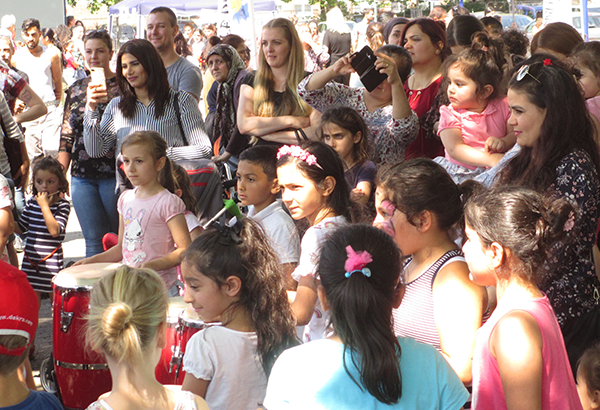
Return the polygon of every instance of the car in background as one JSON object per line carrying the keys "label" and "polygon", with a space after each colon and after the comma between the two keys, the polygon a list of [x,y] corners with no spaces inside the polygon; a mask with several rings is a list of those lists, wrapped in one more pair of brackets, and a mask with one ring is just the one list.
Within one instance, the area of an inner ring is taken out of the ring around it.
{"label": "car in background", "polygon": [[508,30],[512,28],[515,28],[521,31],[525,31],[527,27],[535,21],[535,20],[525,15],[521,14],[497,14],[493,16],[500,19],[504,30]]}
{"label": "car in background", "polygon": [[535,20],[536,17],[538,12],[543,12],[543,5],[518,4],[516,7],[517,7],[517,13],[520,14],[525,15]]}
{"label": "car in background", "polygon": [[[596,12],[588,12],[588,29],[589,41],[596,41],[600,40],[600,13]],[[574,15],[572,21],[572,25],[584,38],[584,34],[582,28],[581,15]],[[525,31],[527,36],[530,40],[533,38],[532,29],[535,23],[535,20],[527,26]]]}

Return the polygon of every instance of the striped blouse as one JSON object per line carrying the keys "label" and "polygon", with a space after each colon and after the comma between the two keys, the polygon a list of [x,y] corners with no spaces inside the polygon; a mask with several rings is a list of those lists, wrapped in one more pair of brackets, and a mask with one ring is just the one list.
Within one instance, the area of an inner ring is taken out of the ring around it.
{"label": "striped blouse", "polygon": [[[3,138],[9,138],[18,140],[20,142],[24,142],[24,138],[20,129],[14,120],[8,105],[2,92],[0,92],[0,114],[3,125],[0,129],[0,173],[10,179],[11,169],[7,154],[4,147]],[[9,135],[4,135],[4,128],[6,131]]]}
{"label": "striped blouse", "polygon": [[[137,99],[133,119],[126,118],[118,107],[121,97],[113,98],[108,104],[101,118],[98,110],[92,111],[86,108],[84,116],[84,147],[91,157],[98,158],[103,156],[114,146],[119,153],[121,145],[125,138],[134,132],[149,130],[158,132],[166,141],[168,146],[167,155],[172,160],[188,159],[211,158],[212,154],[212,149],[210,141],[205,131],[201,114],[199,110],[197,101],[189,93],[170,91],[170,100],[164,107],[164,113],[159,119],[155,117],[155,103],[153,99],[147,107]],[[178,122],[173,101],[174,96],[179,99],[181,124],[189,145],[185,144]]]}

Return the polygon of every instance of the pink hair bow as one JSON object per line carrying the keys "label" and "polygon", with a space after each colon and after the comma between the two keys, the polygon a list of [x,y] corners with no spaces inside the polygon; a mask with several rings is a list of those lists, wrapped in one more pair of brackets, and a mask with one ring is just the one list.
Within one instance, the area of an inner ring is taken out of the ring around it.
{"label": "pink hair bow", "polygon": [[366,277],[371,277],[371,270],[365,266],[373,260],[372,255],[367,251],[355,252],[352,247],[349,245],[345,248],[347,253],[347,259],[344,266],[345,270],[345,277],[348,278],[355,272],[361,272]]}

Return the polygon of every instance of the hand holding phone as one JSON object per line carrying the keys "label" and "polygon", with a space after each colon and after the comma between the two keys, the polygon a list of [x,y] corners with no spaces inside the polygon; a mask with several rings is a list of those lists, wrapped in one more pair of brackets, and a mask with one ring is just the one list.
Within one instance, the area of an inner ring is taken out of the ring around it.
{"label": "hand holding phone", "polygon": [[369,92],[371,92],[387,79],[387,74],[379,72],[375,66],[375,62],[378,58],[369,46],[366,46],[354,55],[350,63],[359,76],[362,83]]}
{"label": "hand holding phone", "polygon": [[[104,69],[100,67],[91,67],[91,80],[88,86],[94,91],[93,96],[94,101],[100,103],[104,103],[108,101],[108,96],[106,92],[106,81],[104,73]],[[88,95],[88,99],[92,96]]]}

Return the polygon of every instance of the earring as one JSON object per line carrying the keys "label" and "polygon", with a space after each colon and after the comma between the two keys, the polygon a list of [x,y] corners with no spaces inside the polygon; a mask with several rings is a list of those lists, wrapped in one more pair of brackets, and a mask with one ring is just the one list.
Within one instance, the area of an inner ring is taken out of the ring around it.
{"label": "earring", "polygon": [[436,50],[435,52],[436,54],[440,54],[440,50]]}

